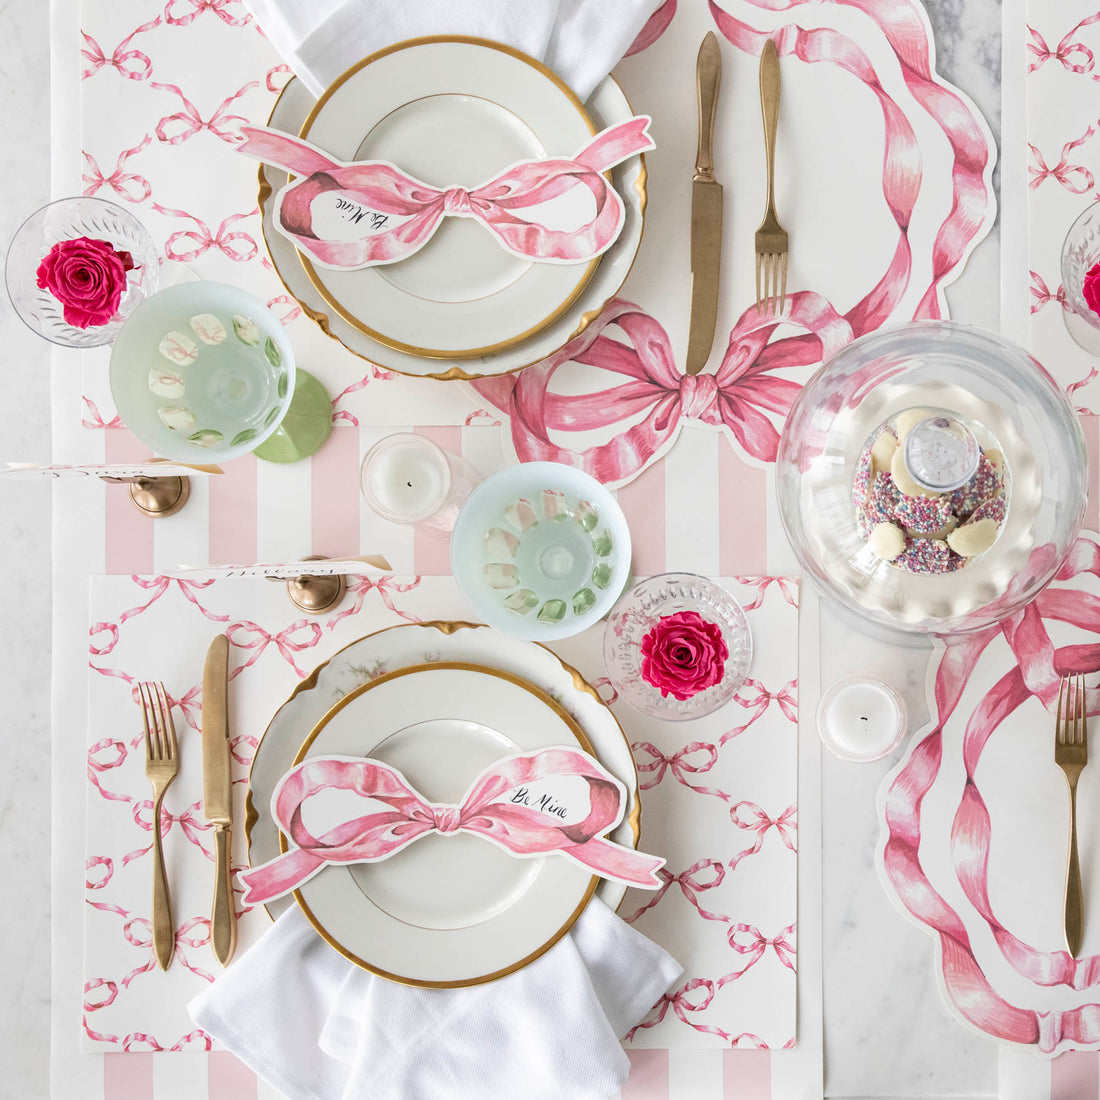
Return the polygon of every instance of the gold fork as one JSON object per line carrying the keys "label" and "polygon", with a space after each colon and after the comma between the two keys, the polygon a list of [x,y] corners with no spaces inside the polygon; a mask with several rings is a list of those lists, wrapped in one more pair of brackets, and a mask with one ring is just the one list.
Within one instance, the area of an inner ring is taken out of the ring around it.
{"label": "gold fork", "polygon": [[765,44],[761,58],[759,79],[766,154],[767,178],[767,206],[763,220],[755,235],[756,271],[756,293],[758,313],[782,313],[785,307],[788,258],[788,235],[778,221],[774,204],[774,162],[776,131],[780,93],[780,76],[776,46],[770,38]]}
{"label": "gold fork", "polygon": [[1064,929],[1067,946],[1071,956],[1076,957],[1080,949],[1083,932],[1083,901],[1078,851],[1076,809],[1078,779],[1087,762],[1087,744],[1086,701],[1082,675],[1063,675],[1060,685],[1056,721],[1055,762],[1063,771],[1069,788],[1071,828],[1064,900]]}
{"label": "gold fork", "polygon": [[153,880],[153,941],[157,961],[162,970],[168,969],[174,953],[175,932],[163,855],[160,822],[164,794],[177,775],[179,766],[177,740],[166,694],[162,683],[141,682],[139,687],[145,735],[146,757],[145,772],[154,792],[153,832],[154,875]]}

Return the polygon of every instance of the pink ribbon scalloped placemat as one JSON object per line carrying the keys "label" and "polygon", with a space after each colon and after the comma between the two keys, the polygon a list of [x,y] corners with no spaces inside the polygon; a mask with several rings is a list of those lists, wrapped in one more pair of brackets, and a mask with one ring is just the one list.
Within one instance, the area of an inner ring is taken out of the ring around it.
{"label": "pink ribbon scalloped placemat", "polygon": [[[211,1049],[207,1037],[192,1026],[184,1005],[219,969],[210,952],[208,922],[213,886],[212,844],[201,801],[201,657],[218,631],[230,637],[231,750],[237,799],[233,866],[246,867],[243,828],[247,773],[257,741],[273,711],[311,669],[349,641],[384,626],[437,618],[461,618],[469,613],[450,577],[352,577],[348,600],[330,615],[303,619],[279,586],[260,578],[196,582],[160,577],[94,577],[88,647],[89,725],[86,755],[87,829],[83,1029],[85,1050],[137,1053]],[[780,1049],[796,1040],[797,794],[797,585],[784,578],[762,577],[723,581],[745,608],[756,649],[749,678],[730,705],[687,726],[652,720],[614,702],[638,763],[643,811],[643,849],[666,860],[658,890],[631,890],[619,912],[685,964],[685,977],[634,1030],[631,1043],[638,1048]],[[181,773],[166,795],[162,829],[176,925],[176,959],[166,974],[157,969],[151,941],[151,792],[144,774],[143,735],[135,685],[142,679],[164,680],[181,746]],[[602,628],[554,646],[568,662],[583,670],[602,670]],[[246,950],[268,923],[263,911],[250,911],[240,920],[241,950]],[[600,692],[613,699],[607,679],[596,679]],[[391,670],[364,669],[364,678]]]}
{"label": "pink ribbon scalloped placemat", "polygon": [[1077,960],[1068,955],[1063,938],[1062,907],[1069,820],[1068,796],[1062,771],[1054,764],[1054,709],[1063,672],[1087,673],[1089,715],[1100,712],[1095,673],[1100,666],[1100,541],[1092,534],[1082,536],[1053,583],[1026,609],[999,626],[940,645],[931,667],[929,689],[933,728],[914,738],[901,762],[887,776],[878,792],[881,824],[878,866],[888,893],[903,912],[933,937],[941,989],[953,1014],[970,1029],[1045,1056],[1100,1048],[1100,930],[1096,886],[1100,879],[1100,771],[1086,768],[1081,776],[1078,816],[1086,917],[1085,940]]}

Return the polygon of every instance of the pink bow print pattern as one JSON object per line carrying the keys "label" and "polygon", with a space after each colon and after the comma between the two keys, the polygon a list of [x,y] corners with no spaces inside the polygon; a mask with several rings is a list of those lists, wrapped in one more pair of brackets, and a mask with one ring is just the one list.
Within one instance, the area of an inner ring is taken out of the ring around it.
{"label": "pink bow print pattern", "polygon": [[734,871],[741,860],[760,851],[768,831],[774,828],[785,847],[791,851],[796,851],[797,813],[797,804],[791,804],[775,818],[770,817],[761,807],[750,801],[744,800],[735,804],[730,810],[731,822],[740,829],[755,832],[756,836],[751,846],[736,854],[730,861],[730,870]]}
{"label": "pink bow print pattern", "polygon": [[716,985],[711,979],[694,977],[672,992],[664,994],[654,1007],[649,1017],[630,1030],[625,1038],[630,1041],[638,1030],[655,1026],[664,1020],[670,1006],[679,1020],[697,1031],[718,1036],[725,1040],[731,1038],[727,1032],[713,1025],[698,1023],[689,1018],[689,1014],[704,1013],[711,1003],[717,991]]}
{"label": "pink bow print pattern", "polygon": [[1048,179],[1053,178],[1064,188],[1074,194],[1082,194],[1091,190],[1095,184],[1094,174],[1083,165],[1069,163],[1069,154],[1094,136],[1095,130],[1091,125],[1080,137],[1063,145],[1059,161],[1051,168],[1037,147],[1029,142],[1028,146],[1034,162],[1028,166],[1030,191],[1035,189]]}
{"label": "pink bow print pattern", "polygon": [[199,218],[184,211],[164,207],[154,202],[151,207],[159,213],[167,216],[190,219],[195,225],[194,229],[177,231],[167,238],[164,248],[165,258],[186,263],[195,259],[210,249],[216,249],[233,262],[247,262],[257,255],[258,247],[254,239],[248,234],[238,230],[230,231],[230,227],[239,221],[252,216],[255,210],[231,215],[222,220],[215,233]]}
{"label": "pink bow print pattern", "polygon": [[723,883],[726,873],[724,865],[719,860],[703,859],[675,875],[664,866],[657,871],[661,884],[654,896],[637,911],[624,919],[628,923],[633,923],[644,913],[657,905],[673,885],[678,886],[684,897],[703,919],[728,923],[729,917],[704,910],[698,899],[698,893],[719,887]]}
{"label": "pink bow print pattern", "polygon": [[797,725],[798,718],[797,689],[797,680],[793,680],[775,692],[767,689],[761,681],[748,677],[734,697],[734,702],[749,711],[749,717],[747,722],[724,733],[718,742],[720,746],[745,732],[774,702],[789,721]]}
{"label": "pink bow print pattern", "polygon": [[[602,838],[621,821],[626,794],[621,784],[589,755],[574,748],[554,747],[497,761],[481,772],[459,804],[433,804],[422,797],[396,769],[377,761],[345,757],[316,757],[292,768],[278,783],[272,798],[272,815],[295,848],[240,876],[247,889],[241,903],[253,907],[298,888],[327,865],[382,861],[427,834],[451,835],[463,831],[486,838],[516,857],[527,857],[556,852],[602,876],[645,889],[655,889],[662,883],[657,873],[665,860],[639,853]],[[323,791],[348,790],[383,806],[338,824],[318,838],[303,823],[303,805]],[[552,788],[533,786],[560,777],[579,777],[587,782],[588,803],[583,819],[570,821]]]}
{"label": "pink bow print pattern", "polygon": [[[482,223],[506,250],[525,259],[570,263],[592,259],[607,249],[617,236],[626,213],[621,199],[602,173],[629,157],[655,147],[648,134],[649,116],[638,116],[601,131],[573,157],[517,162],[477,188],[452,187],[440,190],[410,176],[392,164],[380,161],[338,162],[307,142],[271,129],[242,125],[239,151],[302,177],[287,184],[275,199],[275,226],[312,259],[326,267],[353,269],[403,260],[425,246],[445,216],[470,217]],[[573,191],[586,188],[595,204],[595,215],[575,229],[554,229],[522,214]],[[347,239],[323,238],[317,230],[319,203],[347,229]]]}
{"label": "pink bow print pattern", "polygon": [[237,91],[224,99],[209,118],[204,120],[196,107],[176,85],[151,82],[150,87],[175,94],[182,103],[182,110],[161,118],[154,129],[159,141],[173,145],[181,143],[204,129],[222,141],[232,144],[238,143],[240,139],[234,127],[238,123],[246,121],[243,115],[229,113],[230,106],[247,92],[261,84],[255,80],[245,84]]}
{"label": "pink bow print pattern", "polygon": [[718,755],[714,745],[702,742],[691,742],[671,755],[666,755],[650,742],[635,742],[631,747],[636,754],[644,752],[650,757],[649,761],[637,764],[640,780],[644,774],[645,778],[639,785],[642,790],[650,789],[661,783],[668,769],[678,782],[691,790],[728,800],[728,795],[714,787],[696,786],[689,782],[685,773],[698,774],[707,772],[717,763]]}
{"label": "pink bow print pattern", "polygon": [[80,55],[89,63],[89,67],[82,72],[82,79],[87,79],[94,75],[103,67],[114,68],[122,76],[129,79],[140,81],[148,79],[152,72],[152,63],[148,55],[139,50],[127,48],[135,37],[160,25],[162,17],[158,15],[152,20],[139,26],[118,44],[108,57],[97,41],[85,32],[80,32],[85,43]]}
{"label": "pink bow print pattern", "polygon": [[1083,28],[1100,20],[1100,11],[1083,19],[1061,38],[1055,50],[1050,48],[1042,34],[1032,27],[1027,28],[1030,39],[1026,49],[1034,59],[1028,66],[1028,73],[1034,72],[1048,61],[1055,60],[1068,72],[1076,74],[1090,74],[1093,80],[1100,79],[1092,74],[1095,60],[1093,51],[1082,43],[1072,41],[1077,33]]}
{"label": "pink bow print pattern", "polygon": [[104,176],[95,158],[87,152],[82,153],[87,170],[82,174],[82,180],[85,184],[84,195],[95,195],[102,187],[107,186],[119,197],[131,203],[139,203],[149,198],[152,190],[148,180],[144,177],[135,173],[124,171],[127,160],[143,150],[151,141],[150,135],[146,134],[140,143],[121,152],[117,157],[115,167],[110,176]]}
{"label": "pink bow print pattern", "polygon": [[796,955],[795,946],[790,939],[797,925],[792,923],[781,930],[779,934],[773,937],[767,937],[755,926],[744,923],[732,924],[728,931],[728,941],[731,948],[744,957],[744,965],[720,978],[717,983],[719,990],[726,984],[743,976],[748,970],[762,959],[769,948],[774,952],[776,957],[781,964],[794,972]]}
{"label": "pink bow print pattern", "polygon": [[1055,291],[1051,291],[1042,277],[1036,271],[1030,271],[1031,283],[1029,288],[1032,301],[1030,311],[1033,315],[1050,302],[1057,302],[1062,308],[1066,308],[1066,298],[1064,286],[1059,285]]}
{"label": "pink bow print pattern", "polygon": [[278,652],[291,666],[300,679],[308,674],[295,663],[295,654],[303,652],[316,646],[322,637],[321,627],[316,622],[300,619],[277,633],[271,634],[254,622],[244,621],[232,624],[226,631],[227,638],[235,647],[254,650],[252,656],[230,673],[229,679],[237,677],[244,669],[252,666],[269,646],[274,644]]}

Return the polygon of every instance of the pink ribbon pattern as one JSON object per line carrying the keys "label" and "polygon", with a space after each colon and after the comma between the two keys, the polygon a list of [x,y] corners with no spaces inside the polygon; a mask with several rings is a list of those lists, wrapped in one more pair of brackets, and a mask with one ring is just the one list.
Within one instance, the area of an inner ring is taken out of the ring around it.
{"label": "pink ribbon pattern", "polygon": [[[966,722],[962,751],[966,780],[951,829],[950,842],[955,872],[968,901],[988,926],[999,953],[1021,977],[1039,986],[1060,985],[1083,990],[1100,984],[1100,956],[1074,959],[1065,951],[1043,951],[1032,947],[997,920],[989,899],[988,878],[992,823],[975,775],[981,754],[999,727],[1031,694],[1052,709],[1061,673],[1093,670],[1100,661],[1100,640],[1054,647],[1045,623],[1061,622],[1100,636],[1100,598],[1069,583],[1080,574],[1100,575],[1100,549],[1093,540],[1081,538],[1050,585],[1027,607],[996,627],[948,641],[941,653],[935,679],[936,727],[916,743],[886,789],[883,818],[886,840],[881,856],[883,872],[905,911],[937,937],[943,979],[951,1006],[971,1025],[1003,1041],[1034,1046],[1046,1054],[1100,1044],[1100,1005],[1086,1002],[1061,1013],[1012,1003],[996,992],[985,974],[961,918],[932,885],[920,859],[922,801],[938,777],[943,760],[943,728],[959,704],[967,680],[990,643],[1001,635],[1009,645],[1014,663],[979,702]],[[1087,691],[1088,713],[1100,712],[1100,692]],[[1032,554],[1042,556],[1049,549],[1041,546]]]}
{"label": "pink ribbon pattern", "polygon": [[[753,306],[744,313],[731,333],[725,358],[716,373],[690,377],[677,370],[665,329],[638,307],[616,300],[571,343],[549,359],[516,375],[480,380],[472,386],[511,419],[512,444],[520,461],[554,460],[580,467],[607,484],[624,485],[671,447],[683,419],[723,428],[729,439],[754,460],[773,462],[779,428],[808,371],[845,343],[885,322],[908,286],[912,256],[907,232],[921,185],[920,151],[910,120],[884,89],[872,63],[856,42],[830,27],[806,28],[791,24],[765,33],[709,0],[710,11],[721,32],[740,50],[755,56],[770,37],[781,52],[806,63],[838,65],[866,86],[882,109],[886,145],[885,162],[899,169],[883,175],[883,195],[899,233],[893,259],[878,283],[843,318],[819,295],[804,291],[790,295],[786,320],[806,333],[772,340],[778,325],[763,323]],[[933,76],[928,29],[911,4],[884,5],[873,0],[837,0],[874,18],[895,50],[908,91],[940,123],[953,154],[954,204],[937,231],[933,249],[932,278],[912,316],[919,318],[940,317],[942,286],[965,256],[989,217],[991,141],[965,102]],[[597,392],[578,392],[572,364],[594,366],[624,377],[622,384]],[[749,7],[795,12],[806,0],[760,0]],[[615,321],[628,336],[630,345],[602,337],[602,330]],[[776,376],[769,371],[801,368],[796,377]],[[584,434],[607,435],[613,438],[589,444]],[[563,375],[556,393],[550,386],[556,371]]]}
{"label": "pink ribbon pattern", "polygon": [[762,849],[765,837],[769,830],[774,829],[784,846],[792,852],[796,852],[797,814],[797,804],[791,804],[776,817],[771,817],[755,803],[747,800],[741,800],[730,808],[730,819],[737,828],[756,833],[755,838],[749,847],[737,853],[730,861],[729,867],[732,872],[745,857],[758,853]]}
{"label": "pink ribbon pattern", "polygon": [[254,651],[248,659],[229,673],[229,680],[235,679],[245,669],[255,664],[269,646],[273,645],[299,678],[305,678],[308,673],[296,664],[295,655],[313,648],[321,641],[323,635],[319,623],[302,618],[275,634],[271,634],[258,624],[248,621],[232,623],[226,630],[226,635],[234,647]]}
{"label": "pink ribbon pattern", "polygon": [[1100,79],[1094,72],[1095,57],[1093,51],[1082,43],[1073,41],[1080,30],[1100,20],[1100,11],[1083,19],[1071,28],[1059,41],[1056,47],[1052,50],[1041,33],[1031,26],[1026,27],[1030,41],[1027,45],[1027,50],[1033,59],[1028,66],[1028,74],[1033,73],[1049,61],[1057,61],[1067,72],[1075,74],[1089,74],[1092,80]]}
{"label": "pink ribbon pattern", "polygon": [[[692,420],[729,433],[753,458],[774,462],[782,421],[800,385],[776,372],[808,366],[851,340],[851,329],[818,294],[799,292],[791,295],[786,323],[807,333],[768,342],[780,323],[749,308],[733,330],[723,362],[714,374],[685,375],[676,365],[668,334],[658,322],[629,301],[613,299],[576,339],[546,360],[515,374],[477,380],[472,388],[510,417],[512,442],[520,461],[555,461],[579,467],[606,484],[624,484],[672,446],[684,421]],[[595,366],[624,380],[611,388],[577,395],[568,381],[577,364]],[[605,432],[627,418],[637,421],[607,441],[576,451],[568,438],[570,433]],[[617,326],[629,340],[628,344],[604,334],[608,326]],[[553,392],[554,380],[568,392]]]}
{"label": "pink ribbon pattern", "polygon": [[665,867],[658,869],[657,874],[661,883],[654,895],[638,910],[624,919],[627,923],[633,923],[644,913],[655,907],[673,885],[679,887],[682,895],[703,919],[728,923],[729,917],[703,909],[698,897],[698,893],[722,886],[726,873],[723,862],[712,859],[702,859],[681,872],[673,874]]}
{"label": "pink ribbon pattern", "polygon": [[[315,757],[292,768],[277,784],[272,799],[272,815],[294,849],[240,876],[247,888],[241,902],[248,906],[260,904],[298,888],[329,864],[371,863],[388,857],[431,832],[450,835],[463,831],[477,835],[520,857],[558,853],[599,875],[645,889],[657,889],[664,860],[631,850],[602,838],[621,821],[626,797],[622,785],[587,753],[564,746],[510,757],[490,765],[474,780],[460,804],[439,804],[426,801],[396,769],[377,761],[342,757]],[[319,837],[312,834],[302,820],[302,806],[311,799],[329,790],[347,790],[387,806],[341,822]],[[589,803],[583,820],[570,822],[529,791],[532,785],[558,777],[579,777],[587,782]]]}
{"label": "pink ribbon pattern", "polygon": [[260,81],[254,80],[245,84],[223,100],[208,119],[203,119],[198,109],[176,85],[151,82],[150,87],[176,95],[182,103],[182,110],[162,117],[154,127],[158,141],[172,145],[180,144],[196,134],[206,131],[225,142],[235,145],[241,141],[236,125],[247,121],[243,115],[229,113],[229,109],[235,102],[249,91],[260,86]]}
{"label": "pink ribbon pattern", "polygon": [[86,151],[82,152],[86,168],[81,178],[85,186],[83,193],[86,196],[94,196],[102,187],[109,187],[117,197],[131,203],[141,203],[150,197],[152,190],[149,181],[139,174],[124,171],[128,159],[145,149],[151,141],[151,136],[147,133],[138,144],[119,153],[116,159],[115,167],[110,176],[104,176],[95,158]]}
{"label": "pink ribbon pattern", "polygon": [[114,68],[120,76],[137,81],[147,80],[152,72],[152,63],[148,55],[137,49],[129,49],[130,44],[135,37],[160,25],[162,16],[158,16],[139,26],[118,44],[108,57],[97,41],[85,32],[80,32],[85,45],[80,52],[89,65],[82,73],[82,79],[87,79],[93,76],[102,68]]}
{"label": "pink ribbon pattern", "polygon": [[1070,163],[1069,156],[1072,152],[1090,140],[1095,134],[1095,128],[1090,125],[1080,137],[1063,144],[1059,160],[1052,168],[1048,165],[1042,153],[1034,144],[1028,143],[1033,163],[1028,165],[1029,189],[1033,191],[1049,179],[1054,179],[1064,188],[1074,194],[1083,194],[1093,189],[1095,185],[1095,178],[1092,172],[1083,165]]}
{"label": "pink ribbon pattern", "polygon": [[[490,231],[504,249],[522,258],[569,263],[593,259],[608,248],[619,233],[625,214],[624,203],[602,173],[633,155],[655,148],[648,134],[649,116],[638,116],[601,131],[572,157],[517,162],[478,187],[438,189],[410,176],[391,163],[379,161],[339,162],[309,143],[275,130],[244,125],[239,151],[300,176],[283,187],[275,198],[275,226],[298,247],[323,266],[351,269],[403,260],[425,246],[445,216],[473,218]],[[596,212],[575,230],[555,229],[523,214],[539,205],[579,190],[587,190]],[[353,234],[349,240],[324,239],[315,228],[315,202],[331,193]]]}

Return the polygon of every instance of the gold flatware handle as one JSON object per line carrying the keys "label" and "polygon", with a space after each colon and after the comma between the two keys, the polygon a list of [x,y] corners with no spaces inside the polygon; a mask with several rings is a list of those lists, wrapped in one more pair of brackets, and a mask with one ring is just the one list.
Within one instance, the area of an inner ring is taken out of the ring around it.
{"label": "gold flatware handle", "polygon": [[759,80],[766,154],[767,184],[767,205],[770,210],[774,204],[774,160],[781,82],[777,51],[774,40],[768,39],[763,48],[760,65]]}
{"label": "gold flatware handle", "polygon": [[698,145],[694,179],[714,180],[713,135],[721,73],[721,56],[717,38],[713,32],[708,32],[700,47],[697,59],[697,94],[699,125]]}
{"label": "gold flatware handle", "polygon": [[219,824],[214,831],[216,866],[216,879],[211,921],[211,942],[214,956],[222,966],[226,966],[234,955],[237,943],[237,926],[231,876],[231,827]]}
{"label": "gold flatware handle", "polygon": [[175,933],[163,853],[160,825],[162,798],[155,801],[153,813],[153,945],[158,964],[162,970],[167,970],[174,955]]}
{"label": "gold flatware handle", "polygon": [[1071,828],[1064,900],[1064,928],[1067,947],[1071,956],[1076,958],[1080,950],[1083,937],[1083,900],[1077,837],[1077,784],[1075,779],[1069,783],[1070,797]]}

